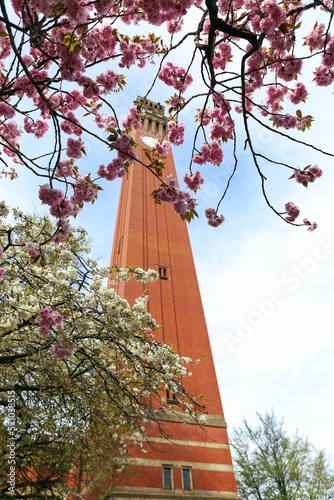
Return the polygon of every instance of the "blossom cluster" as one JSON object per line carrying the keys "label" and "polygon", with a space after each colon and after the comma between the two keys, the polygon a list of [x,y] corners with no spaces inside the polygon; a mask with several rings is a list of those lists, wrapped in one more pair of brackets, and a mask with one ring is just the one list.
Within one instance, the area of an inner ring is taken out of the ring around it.
{"label": "blossom cluster", "polygon": [[155,146],[156,153],[161,157],[166,157],[170,149],[170,142],[168,141],[163,141],[161,142],[157,142]]}
{"label": "blossom cluster", "polygon": [[183,123],[173,121],[169,121],[168,124],[168,141],[173,144],[175,145],[179,145],[183,143],[184,139],[185,127]]}
{"label": "blossom cluster", "polygon": [[193,161],[194,163],[202,165],[206,163],[211,163],[214,165],[219,165],[223,162],[223,156],[224,158],[222,146],[220,141],[212,141],[211,143],[207,143],[202,145],[199,152],[193,156]]}
{"label": "blossom cluster", "polygon": [[197,171],[192,175],[187,174],[189,173],[185,173],[183,179],[186,184],[188,188],[196,192],[204,182],[204,180],[199,171]]}
{"label": "blossom cluster", "polygon": [[321,177],[323,172],[322,171],[317,165],[313,165],[305,168],[303,171],[295,169],[294,173],[294,177],[297,183],[301,183],[307,187],[308,183],[313,183],[316,179]]}
{"label": "blossom cluster", "polygon": [[158,272],[152,269],[148,269],[147,272],[140,268],[136,268],[133,273],[133,275],[136,280],[137,281],[142,283],[145,284],[156,281],[157,280],[159,276]]}
{"label": "blossom cluster", "polygon": [[[124,282],[128,282],[131,278],[131,276],[140,283],[144,284],[148,284],[155,281],[159,278],[158,272],[152,269],[149,269],[146,271],[141,268],[133,268],[130,266],[123,268],[116,266],[110,269],[107,269],[108,272],[109,282],[114,285],[121,281]],[[110,276],[111,272],[113,276],[112,280]],[[100,275],[102,270],[100,270]]]}
{"label": "blossom cluster", "polygon": [[289,222],[293,222],[296,220],[300,213],[300,210],[298,206],[296,206],[293,202],[289,202],[285,204],[285,208],[287,215],[286,220]]}
{"label": "blossom cluster", "polygon": [[52,345],[52,351],[56,358],[60,359],[64,359],[71,358],[74,354],[75,351],[75,347],[73,346],[66,347],[66,342],[63,337],[59,336],[58,336],[56,341]]}
{"label": "blossom cluster", "polygon": [[165,202],[170,202],[172,205],[175,212],[182,216],[186,217],[188,213],[192,213],[195,209],[196,205],[196,201],[191,197],[189,192],[180,190],[177,184],[177,180],[169,175],[167,181],[161,185],[159,189],[155,191],[154,195],[158,203]]}
{"label": "blossom cluster", "polygon": [[195,119],[200,122],[202,126],[210,127],[209,134],[212,141],[211,143],[205,142],[195,154],[192,159],[194,163],[202,165],[206,163],[210,163],[219,166],[223,161],[224,156],[222,143],[227,141],[233,138],[234,124],[230,116],[231,105],[220,92],[214,93],[213,101],[214,107],[212,108],[207,107],[203,110],[199,109]]}
{"label": "blossom cluster", "polygon": [[308,231],[315,231],[313,230],[317,229],[318,225],[316,222],[312,222],[312,223],[306,218],[303,219],[303,224],[306,226]]}
{"label": "blossom cluster", "polygon": [[104,164],[100,165],[97,171],[98,177],[104,178],[108,180],[112,180],[123,177],[128,167],[137,157],[134,140],[133,139],[128,131],[122,131],[116,138],[112,135],[112,144],[111,149],[116,149],[117,153],[117,157],[113,159],[110,163],[105,166]]}
{"label": "blossom cluster", "polygon": [[53,310],[51,306],[45,306],[39,313],[40,317],[39,324],[39,332],[43,335],[50,335],[50,327],[54,327],[61,332],[64,328],[63,317],[58,311]]}
{"label": "blossom cluster", "polygon": [[128,129],[132,129],[132,128],[136,130],[140,129],[142,126],[143,113],[138,111],[139,110],[135,107],[131,107],[128,112],[127,116],[124,118],[123,123],[123,127]]}
{"label": "blossom cluster", "polygon": [[[285,218],[288,222],[293,223],[295,222],[298,217],[300,213],[300,210],[298,206],[296,206],[293,202],[289,202],[285,204],[285,208],[287,216]],[[303,225],[306,226],[308,231],[314,231],[318,226],[319,225],[315,222],[311,223],[307,218],[303,218]]]}
{"label": "blossom cluster", "polygon": [[[41,185],[39,191],[39,198],[42,203],[50,206],[50,214],[58,219],[58,232],[54,237],[54,241],[62,241],[67,238],[70,230],[70,226],[67,217],[76,215],[85,202],[92,202],[96,199],[98,191],[97,186],[93,183],[89,176],[76,177],[72,185],[73,189],[73,195],[69,198],[67,198],[62,190],[53,188],[46,184]],[[58,166],[58,175],[64,175],[72,169],[70,161]]]}
{"label": "blossom cluster", "polygon": [[192,83],[193,79],[190,73],[183,68],[177,66],[170,62],[167,62],[161,69],[159,73],[159,79],[163,81],[166,85],[171,86],[176,90],[180,92],[184,92],[189,86]]}
{"label": "blossom cluster", "polygon": [[205,215],[207,219],[208,224],[213,227],[217,227],[221,225],[224,221],[225,219],[223,215],[218,215],[216,210],[212,208],[209,208],[205,210]]}

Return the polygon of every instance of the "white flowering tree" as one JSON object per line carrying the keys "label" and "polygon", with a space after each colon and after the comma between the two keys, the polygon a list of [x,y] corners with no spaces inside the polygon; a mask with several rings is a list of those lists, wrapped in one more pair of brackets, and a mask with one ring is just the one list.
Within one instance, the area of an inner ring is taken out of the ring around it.
{"label": "white flowering tree", "polygon": [[[86,202],[94,201],[104,179],[112,180],[123,175],[138,158],[130,129],[142,127],[142,108],[132,106],[125,118],[115,94],[124,91],[127,74],[153,68],[143,96],[148,98],[158,83],[167,87],[158,92],[168,106],[168,127],[162,140],[149,154],[152,161],[147,167],[163,181],[154,198],[159,202],[171,202],[178,213],[188,221],[196,215],[196,202],[193,197],[204,181],[199,168],[207,164],[224,167],[225,148],[232,152],[233,168],[226,174],[226,184],[215,208],[207,207],[206,216],[210,226],[218,226],[225,220],[218,210],[239,167],[240,150],[247,149],[250,161],[258,175],[265,201],[275,214],[290,224],[303,225],[310,231],[317,225],[305,218],[299,222],[300,209],[290,199],[288,186],[285,205],[271,200],[267,188],[273,169],[284,169],[287,176],[305,187],[319,178],[323,170],[313,162],[334,154],[313,143],[309,134],[313,121],[322,116],[312,117],[307,107],[307,97],[319,88],[330,87],[334,80],[334,37],[331,33],[333,0],[229,0],[154,0],[59,0],[0,0],[0,135],[2,175],[15,178],[20,164],[40,178],[39,197],[58,221],[59,240],[66,238],[69,230],[68,218],[78,213]],[[181,145],[188,130],[185,123],[189,107],[194,115],[189,152],[189,172],[183,178],[189,190],[181,190],[173,179],[166,179],[163,174],[164,158],[170,145]],[[299,151],[305,150],[318,156],[307,164],[257,146],[254,137],[259,129],[291,145]],[[82,166],[88,140],[94,142],[94,150],[105,151],[105,162],[94,165],[94,154],[90,159],[91,173],[87,174]]]}
{"label": "white flowering tree", "polygon": [[[0,442],[1,498],[14,494],[15,498],[44,498],[48,495],[64,495],[69,487],[78,492],[84,487],[84,479],[90,478],[92,485],[122,468],[125,461],[125,438],[136,437],[139,447],[146,436],[142,422],[156,420],[156,411],[163,408],[159,393],[162,387],[167,387],[176,395],[182,408],[188,413],[200,407],[184,390],[182,380],[188,373],[185,365],[191,361],[178,356],[170,347],[155,340],[153,331],[158,327],[147,311],[147,286],[158,277],[155,271],[120,269],[115,274],[116,279],[128,280],[131,276],[143,283],[143,294],[132,307],[112,289],[106,289],[105,278],[111,273],[109,268],[100,269],[94,259],[90,258],[84,229],[73,229],[65,242],[53,242],[54,226],[48,217],[26,216],[17,209],[11,214],[5,204],[0,203],[0,340],[1,344],[0,365]],[[15,437],[15,489],[10,490],[8,480],[10,458],[8,444],[12,442]]]}

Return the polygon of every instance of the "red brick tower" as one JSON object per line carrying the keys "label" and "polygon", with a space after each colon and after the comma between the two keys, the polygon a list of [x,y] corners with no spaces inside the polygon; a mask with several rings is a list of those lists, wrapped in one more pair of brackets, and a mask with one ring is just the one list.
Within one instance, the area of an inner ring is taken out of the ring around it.
{"label": "red brick tower", "polygon": [[[154,176],[138,163],[131,168],[128,176],[124,177],[121,190],[111,263],[124,267],[129,264],[136,267],[157,269],[161,278],[150,287],[149,311],[162,328],[155,335],[166,343],[172,344],[179,354],[194,359],[205,358],[192,369],[193,375],[186,380],[186,388],[192,394],[205,394],[208,412],[204,430],[195,424],[183,425],[174,413],[160,421],[165,431],[172,439],[162,438],[155,426],[149,427],[150,440],[154,442],[152,448],[146,446],[147,454],[133,451],[134,461],[133,474],[124,478],[124,484],[113,493],[110,498],[157,500],[168,498],[177,499],[185,498],[220,499],[238,499],[226,427],[210,345],[186,223],[173,210],[170,204],[155,205],[150,195],[158,184]],[[167,125],[162,105],[138,97],[137,101],[145,110],[144,128],[134,133],[138,148],[138,160],[148,163],[145,152],[153,146],[156,139],[160,139]],[[129,283],[121,283],[117,291],[131,303],[143,292],[142,285],[130,279]],[[164,178],[168,175],[177,176],[171,151],[167,157]],[[173,404],[173,395],[166,393],[166,403]]]}

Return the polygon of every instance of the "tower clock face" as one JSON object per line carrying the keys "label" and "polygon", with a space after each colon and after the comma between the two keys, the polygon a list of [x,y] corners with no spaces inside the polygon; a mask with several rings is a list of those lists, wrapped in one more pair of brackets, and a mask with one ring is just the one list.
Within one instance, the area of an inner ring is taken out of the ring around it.
{"label": "tower clock face", "polygon": [[143,135],[142,137],[141,135],[141,139],[144,144],[151,148],[155,147],[158,141],[155,137]]}

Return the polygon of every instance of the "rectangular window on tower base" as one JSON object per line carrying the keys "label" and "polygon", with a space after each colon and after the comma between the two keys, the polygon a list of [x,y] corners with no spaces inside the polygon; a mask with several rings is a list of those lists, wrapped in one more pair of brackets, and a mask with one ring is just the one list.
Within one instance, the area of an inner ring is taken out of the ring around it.
{"label": "rectangular window on tower base", "polygon": [[191,472],[191,468],[187,467],[182,467],[182,480],[183,490],[186,491],[192,491],[192,483]]}
{"label": "rectangular window on tower base", "polygon": [[166,490],[172,490],[173,485],[172,484],[172,466],[165,465],[167,466],[163,466],[163,489]]}

